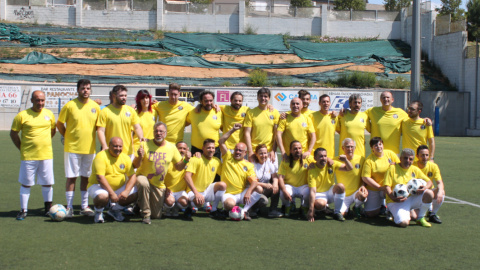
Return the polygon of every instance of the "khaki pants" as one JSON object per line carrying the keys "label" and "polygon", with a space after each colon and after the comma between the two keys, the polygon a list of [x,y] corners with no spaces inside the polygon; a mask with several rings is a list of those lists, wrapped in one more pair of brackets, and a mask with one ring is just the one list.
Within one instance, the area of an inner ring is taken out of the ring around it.
{"label": "khaki pants", "polygon": [[161,218],[164,202],[166,188],[159,188],[151,184],[146,177],[142,175],[138,175],[136,184],[138,191],[138,204],[140,208],[142,217],[150,217],[153,219],[157,219]]}

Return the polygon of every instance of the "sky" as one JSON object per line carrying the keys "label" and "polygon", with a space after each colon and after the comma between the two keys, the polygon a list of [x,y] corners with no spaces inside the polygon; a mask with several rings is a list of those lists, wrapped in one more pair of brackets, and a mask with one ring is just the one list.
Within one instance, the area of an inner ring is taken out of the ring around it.
{"label": "sky", "polygon": [[[374,4],[383,4],[384,0],[369,0],[369,3]],[[466,4],[468,0],[462,0],[462,3],[460,7],[464,9],[465,11],[466,9]],[[441,1],[439,0],[433,0],[430,2],[437,4],[437,5],[441,5]],[[425,2],[423,1],[421,0],[421,2]]]}

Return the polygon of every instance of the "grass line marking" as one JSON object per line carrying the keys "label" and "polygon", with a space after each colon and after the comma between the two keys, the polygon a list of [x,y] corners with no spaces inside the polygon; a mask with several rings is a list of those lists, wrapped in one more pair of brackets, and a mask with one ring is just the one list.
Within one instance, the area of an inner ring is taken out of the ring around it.
{"label": "grass line marking", "polygon": [[455,201],[456,203],[460,203],[470,205],[475,207],[480,208],[480,205],[472,203],[458,199],[448,196],[445,196],[445,198]]}

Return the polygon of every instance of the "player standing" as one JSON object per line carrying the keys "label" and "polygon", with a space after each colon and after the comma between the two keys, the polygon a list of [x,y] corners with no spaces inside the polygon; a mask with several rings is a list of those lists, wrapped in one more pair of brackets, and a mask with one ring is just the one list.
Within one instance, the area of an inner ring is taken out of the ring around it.
{"label": "player standing", "polygon": [[320,111],[315,112],[310,115],[314,129],[315,129],[316,141],[313,149],[322,148],[327,149],[327,154],[329,158],[333,158],[335,153],[335,133],[336,129],[337,117],[335,113],[329,111],[330,105],[330,97],[325,94],[319,97]]}
{"label": "player standing", "polygon": [[403,121],[401,129],[402,133],[402,147],[404,148],[417,149],[421,145],[427,145],[427,141],[430,149],[430,158],[433,162],[435,151],[435,142],[433,130],[431,125],[429,126],[425,124],[425,120],[419,116],[423,109],[423,104],[419,101],[413,101],[408,107],[408,118]]}
{"label": "player standing", "polygon": [[[152,109],[152,97],[148,91],[144,89],[138,91],[135,98],[136,106],[136,112],[138,116],[140,125],[145,139],[153,139],[153,127],[158,117],[157,112]],[[134,152],[136,152],[140,146],[140,140],[136,133],[133,133],[133,138]]]}
{"label": "player standing", "polygon": [[[235,123],[239,123],[243,125],[246,116],[249,109],[247,106],[242,106],[243,102],[243,94],[237,91],[232,93],[230,99],[231,105],[228,106],[224,105],[219,105],[223,115],[222,130],[227,131],[231,129]],[[227,148],[232,152],[236,144],[240,142],[244,142],[244,131],[242,128],[240,131],[232,134],[226,142]]]}
{"label": "player standing", "polygon": [[309,109],[309,105],[311,101],[311,95],[309,91],[303,89],[298,91],[298,97],[301,99],[303,107],[302,106],[301,113],[306,116],[308,116],[315,112],[314,111]]}

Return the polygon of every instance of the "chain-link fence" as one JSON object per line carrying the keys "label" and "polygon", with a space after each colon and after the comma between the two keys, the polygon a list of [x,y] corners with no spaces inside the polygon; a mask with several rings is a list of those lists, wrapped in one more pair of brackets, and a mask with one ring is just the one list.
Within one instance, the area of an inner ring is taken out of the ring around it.
{"label": "chain-link fence", "polygon": [[76,4],[76,0],[7,0],[7,5],[28,6],[73,6]]}
{"label": "chain-link fence", "polygon": [[[466,47],[466,58],[476,58],[476,53],[477,53],[476,49],[476,45],[470,45]],[[479,56],[480,58],[480,54],[479,52]]]}
{"label": "chain-link fence", "polygon": [[[426,13],[432,11],[432,6],[430,1],[426,1],[428,2],[421,2],[420,5],[420,12],[422,13]],[[413,12],[413,3],[411,6],[407,8],[407,16],[412,16]]]}
{"label": "chain-link fence", "polygon": [[330,10],[328,13],[328,20],[331,21],[400,21],[400,12],[381,11],[371,10],[364,11],[334,10]]}
{"label": "chain-link fence", "polygon": [[443,16],[437,16],[436,19],[435,29],[436,31],[436,35],[442,35],[457,32],[466,31],[466,21],[464,20],[457,21],[455,22],[451,22],[451,15],[445,15]]}

